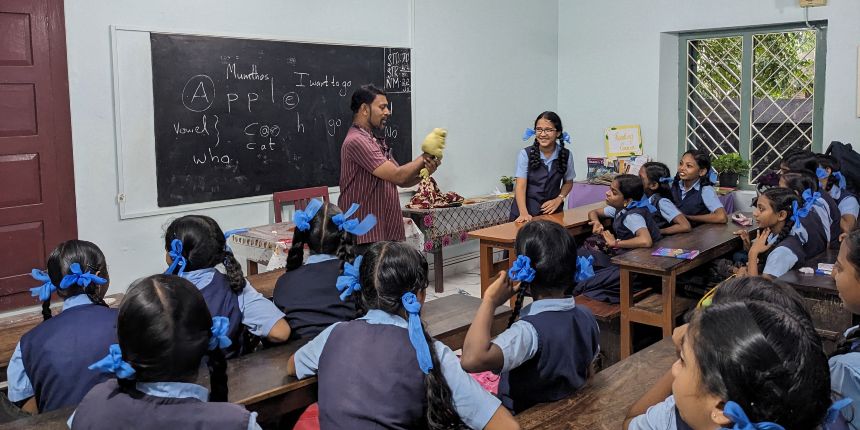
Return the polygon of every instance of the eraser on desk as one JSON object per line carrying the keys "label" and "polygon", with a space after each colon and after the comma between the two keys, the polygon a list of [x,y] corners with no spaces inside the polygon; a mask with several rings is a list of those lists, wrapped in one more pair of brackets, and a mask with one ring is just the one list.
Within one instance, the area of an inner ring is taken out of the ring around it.
{"label": "eraser on desk", "polygon": [[812,268],[808,267],[801,267],[801,268],[797,270],[802,273],[807,275],[811,275],[814,274],[814,270]]}

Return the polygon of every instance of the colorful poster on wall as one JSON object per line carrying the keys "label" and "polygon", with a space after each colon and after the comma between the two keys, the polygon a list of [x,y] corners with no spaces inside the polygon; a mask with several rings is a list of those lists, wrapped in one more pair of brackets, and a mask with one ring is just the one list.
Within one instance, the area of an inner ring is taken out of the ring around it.
{"label": "colorful poster on wall", "polygon": [[643,151],[641,137],[640,125],[622,125],[608,128],[605,131],[605,139],[606,155],[609,157],[624,157],[636,155],[642,155]]}

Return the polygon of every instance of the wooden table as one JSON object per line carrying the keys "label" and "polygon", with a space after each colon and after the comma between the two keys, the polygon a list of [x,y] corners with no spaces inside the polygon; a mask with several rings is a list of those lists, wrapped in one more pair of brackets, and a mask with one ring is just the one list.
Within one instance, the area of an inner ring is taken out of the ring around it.
{"label": "wooden table", "polygon": [[[663,328],[663,337],[670,337],[675,326],[675,318],[691,306],[693,300],[675,297],[677,276],[706,263],[741,246],[743,241],[733,233],[743,227],[730,223],[728,224],[705,224],[694,228],[691,232],[667,237],[654,244],[652,248],[635,249],[612,258],[612,263],[620,266],[621,316],[621,359],[628,357],[632,351],[632,322],[640,323]],[[631,273],[657,276],[661,278],[662,290],[661,294],[654,294],[634,304],[632,298]],[[661,247],[700,250],[699,255],[691,260],[651,255],[653,250]],[[752,231],[756,227],[746,227]]]}
{"label": "wooden table", "polygon": [[[258,351],[229,361],[228,369],[229,401],[245,405],[249,410],[258,412],[260,422],[269,422],[285,413],[315,403],[317,395],[316,378],[299,379],[287,375],[287,359],[305,342],[289,342],[282,345]],[[429,335],[455,350],[460,349],[466,332],[480,305],[480,299],[466,295],[454,294],[425,303],[422,313]],[[65,429],[65,422],[74,410],[70,408],[12,422],[0,427],[0,429]],[[509,307],[503,306],[496,310],[493,328],[494,335],[503,331],[511,312]],[[205,386],[209,385],[209,374],[202,371],[198,383]]]}
{"label": "wooden table", "polygon": [[[514,255],[514,245],[517,233],[525,223],[508,222],[508,223],[469,232],[469,237],[480,239],[480,263],[481,289],[482,294],[492,282],[499,271],[508,269],[512,263],[512,259],[501,261],[497,263],[493,262],[493,250],[508,250],[510,255]],[[557,222],[570,231],[574,235],[590,231],[591,227],[588,223],[588,213],[594,209],[600,209],[607,205],[603,202],[599,202],[577,208],[567,210],[551,215],[541,215],[533,219],[542,219]]]}
{"label": "wooden table", "polygon": [[663,374],[670,369],[677,356],[671,339],[664,339],[598,373],[580,390],[571,397],[551,403],[539,404],[515,416],[523,429],[596,429],[617,430],[622,428],[623,421],[630,406],[652,387]]}
{"label": "wooden table", "polygon": [[[804,274],[796,270],[791,270],[777,279],[788,283],[795,287],[801,293],[807,293],[838,297],[838,293],[833,279],[830,275],[811,274],[813,275]],[[817,269],[819,263],[834,263],[838,254],[838,250],[827,249],[824,253],[802,262],[802,266]]]}

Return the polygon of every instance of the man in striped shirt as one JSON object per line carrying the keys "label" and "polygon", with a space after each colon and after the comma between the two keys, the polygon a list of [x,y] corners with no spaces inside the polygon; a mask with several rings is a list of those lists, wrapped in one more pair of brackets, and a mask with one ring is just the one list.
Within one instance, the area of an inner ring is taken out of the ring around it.
{"label": "man in striped shirt", "polygon": [[369,233],[357,237],[358,246],[357,253],[362,254],[370,244],[380,241],[401,241],[405,240],[401,209],[397,187],[410,187],[420,182],[419,171],[425,167],[433,174],[440,162],[432,157],[422,154],[401,167],[392,157],[391,148],[384,142],[383,132],[388,118],[391,114],[386,94],[375,86],[368,84],[360,87],[352,95],[350,107],[354,114],[353,123],[347,134],[341,149],[341,165],[339,207],[346,211],[353,202],[361,205],[356,215],[360,218],[372,213],[377,217],[378,223]]}

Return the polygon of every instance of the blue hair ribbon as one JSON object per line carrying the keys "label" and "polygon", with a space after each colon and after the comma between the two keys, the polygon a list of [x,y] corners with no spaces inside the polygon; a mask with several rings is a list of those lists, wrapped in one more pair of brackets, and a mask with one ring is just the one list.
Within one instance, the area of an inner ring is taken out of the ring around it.
{"label": "blue hair ribbon", "polygon": [[525,141],[534,136],[535,136],[535,132],[534,129],[530,128],[526,128],[523,134],[522,140]]}
{"label": "blue hair ribbon", "polygon": [[712,168],[710,168],[708,173],[708,177],[709,181],[713,184],[717,183],[718,177],[716,170]]}
{"label": "blue hair ribbon", "polygon": [[408,323],[408,330],[410,342],[416,351],[419,366],[424,374],[428,374],[433,367],[432,360],[428,344],[423,331],[419,314],[420,313],[421,305],[416,295],[410,291],[401,296],[402,303],[409,316]]}
{"label": "blue hair ribbon", "polygon": [[375,226],[377,222],[376,217],[372,214],[368,214],[360,223],[358,219],[348,219],[359,209],[360,205],[354,202],[346,212],[333,216],[332,220],[339,229],[355,235],[361,235],[365,234]]}
{"label": "blue hair ribbon", "polygon": [[650,213],[654,213],[658,210],[653,204],[652,205],[648,196],[643,195],[643,197],[638,201],[632,201],[628,204],[627,209],[640,208],[647,208]]}
{"label": "blue hair ribbon", "polygon": [[659,178],[658,182],[662,183],[666,183],[668,184],[673,182],[674,178],[670,176],[668,177],[663,177]]}
{"label": "blue hair ribbon", "polygon": [[811,208],[821,196],[821,193],[817,191],[813,193],[811,189],[805,189],[802,194],[802,198],[803,198],[805,203],[804,206]]}
{"label": "blue hair ribbon", "polygon": [[73,285],[78,285],[85,288],[91,284],[89,283],[94,283],[97,285],[103,285],[107,283],[107,280],[91,273],[89,271],[83,272],[79,263],[72,263],[70,266],[71,273],[63,277],[59,286],[60,289],[65,289]]}
{"label": "blue hair ribbon", "polygon": [[30,288],[31,294],[33,297],[38,296],[40,301],[45,301],[49,300],[52,293],[57,289],[46,272],[38,269],[31,269],[31,277],[38,281],[44,283],[38,287]]}
{"label": "blue hair ribbon", "polygon": [[247,232],[249,230],[246,228],[240,228],[238,229],[229,230],[225,232],[224,231],[225,245],[225,250],[231,252],[232,252],[232,250],[229,246],[227,242],[228,242],[230,237],[236,234]]}
{"label": "blue hair ribbon", "polygon": [[571,139],[570,134],[566,131],[562,133],[562,138],[561,140],[566,143],[570,143]]}
{"label": "blue hair ribbon", "polygon": [[230,323],[229,318],[222,316],[216,316],[212,318],[211,336],[209,340],[208,349],[211,351],[217,348],[224,349],[228,348],[233,343],[227,335]]}
{"label": "blue hair ribbon", "polygon": [[135,371],[130,364],[122,360],[122,354],[118,344],[114,344],[110,345],[108,355],[97,362],[90,365],[87,369],[96,370],[105,373],[114,373],[120,379],[130,379],[135,373]]}
{"label": "blue hair ribbon", "polygon": [[793,214],[791,218],[794,222],[797,227],[800,223],[801,219],[806,217],[811,209],[811,205],[805,205],[800,208],[797,201],[793,201],[792,206]]}
{"label": "blue hair ribbon", "polygon": [[535,279],[536,271],[531,266],[531,261],[529,257],[525,255],[518,255],[508,273],[510,278],[512,281],[531,282]]}
{"label": "blue hair ribbon", "polygon": [[830,425],[836,423],[842,409],[853,403],[853,399],[849,398],[844,398],[839,400],[832,403],[832,404],[828,409],[824,420],[824,424]]}
{"label": "blue hair ribbon", "polygon": [[844,190],[847,186],[845,177],[842,173],[837,171],[832,174],[832,176],[838,180],[838,186],[839,188]]}
{"label": "blue hair ribbon", "polygon": [[821,166],[817,167],[815,172],[818,179],[825,179],[829,176],[826,170],[827,169],[822,168]]}
{"label": "blue hair ribbon", "polygon": [[594,257],[591,255],[586,256],[578,256],[577,258],[576,271],[574,280],[577,282],[581,282],[592,278],[595,274],[593,266]]}
{"label": "blue hair ribbon", "polygon": [[316,215],[319,210],[322,206],[322,201],[318,199],[310,199],[307,206],[304,210],[295,210],[293,221],[299,231],[306,231],[310,229],[310,225],[309,223]]}
{"label": "blue hair ribbon", "polygon": [[343,275],[338,276],[336,283],[336,287],[341,293],[339,298],[344,302],[348,296],[361,289],[361,287],[359,280],[360,276],[360,267],[363,257],[361,256],[357,256],[352,264],[348,263],[349,262],[344,263]]}
{"label": "blue hair ribbon", "polygon": [[171,243],[171,249],[169,252],[172,262],[168,269],[165,272],[165,274],[173,274],[173,273],[178,265],[179,270],[176,274],[180,276],[184,273],[185,265],[186,267],[187,262],[186,258],[182,255],[183,251],[183,244],[181,240],[177,239],[173,239]]}
{"label": "blue hair ribbon", "polygon": [[751,423],[745,412],[743,410],[740,405],[732,401],[728,401],[725,405],[723,411],[725,416],[732,420],[733,424],[732,430],[784,430],[784,427],[776,423],[768,422]]}

